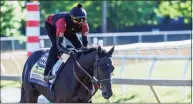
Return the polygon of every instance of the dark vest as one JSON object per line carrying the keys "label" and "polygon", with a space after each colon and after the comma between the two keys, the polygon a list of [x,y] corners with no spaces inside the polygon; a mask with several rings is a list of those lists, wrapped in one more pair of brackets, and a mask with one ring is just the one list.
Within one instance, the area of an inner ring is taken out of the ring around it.
{"label": "dark vest", "polygon": [[53,21],[54,26],[56,27],[56,21],[60,18],[64,18],[66,22],[67,26],[66,24],[67,28],[64,34],[66,35],[70,35],[76,33],[81,32],[81,30],[82,26],[77,24],[74,24],[73,21],[72,21],[69,13],[58,13],[54,15],[52,19]]}

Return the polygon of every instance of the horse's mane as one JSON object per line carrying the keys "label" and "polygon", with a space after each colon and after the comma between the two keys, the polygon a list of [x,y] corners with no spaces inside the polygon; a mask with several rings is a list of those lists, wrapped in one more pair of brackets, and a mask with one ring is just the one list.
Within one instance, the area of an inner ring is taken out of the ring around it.
{"label": "horse's mane", "polygon": [[[94,51],[97,51],[98,49],[98,47],[92,47],[88,48],[82,52],[85,54],[85,55],[90,53]],[[108,54],[106,50],[101,48],[101,51],[99,52],[100,56],[106,56]]]}
{"label": "horse's mane", "polygon": [[87,54],[97,50],[99,48],[95,47],[90,47],[92,48],[88,48],[83,51],[85,55],[86,54]]}

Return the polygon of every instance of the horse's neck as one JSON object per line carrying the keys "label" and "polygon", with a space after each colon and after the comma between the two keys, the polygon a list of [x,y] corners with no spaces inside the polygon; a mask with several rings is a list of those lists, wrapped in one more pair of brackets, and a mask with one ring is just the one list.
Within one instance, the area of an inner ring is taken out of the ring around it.
{"label": "horse's neck", "polygon": [[[90,100],[88,98],[90,97],[90,93],[84,86],[80,84],[79,86],[81,86],[77,88],[79,88],[77,92],[77,96],[81,99]],[[91,92],[93,87],[92,86],[92,82],[89,80],[91,79],[85,76],[82,80],[82,81],[87,88],[88,88]]]}
{"label": "horse's neck", "polygon": [[[80,65],[91,75],[93,75],[93,71],[92,68],[93,68],[96,57],[96,51],[94,51],[86,55],[81,57],[79,60]],[[82,85],[79,83],[79,89],[77,91],[77,96],[84,101],[89,100],[91,96],[89,91]],[[87,88],[88,88],[91,92],[93,88],[92,86],[92,82],[91,82],[89,77],[84,73],[82,73],[84,77],[81,78],[83,79],[80,79]]]}
{"label": "horse's neck", "polygon": [[[93,74],[93,68],[96,58],[97,53],[98,52],[94,51],[89,53],[88,54],[83,56],[83,54],[78,61],[80,64],[85,70],[86,71],[92,76]],[[78,74],[83,74],[80,76],[85,76],[83,77],[82,77],[81,81],[90,89],[92,88],[92,83],[90,81],[90,77],[89,77],[81,70],[82,71]],[[79,92],[83,92],[82,91],[84,92],[86,90],[82,90]],[[83,87],[82,84],[81,86]],[[83,89],[85,89],[84,87]]]}
{"label": "horse's neck", "polygon": [[[75,61],[71,58],[66,64],[58,77],[58,80],[56,82],[55,88],[57,91],[68,95],[81,94],[81,93],[88,94],[88,90],[87,92],[81,83],[76,79],[75,74],[81,82],[85,84],[89,89],[92,89],[92,84],[90,81],[89,83],[90,79],[79,67],[78,69],[77,64],[75,68],[74,65]],[[92,74],[92,70],[90,70],[93,66],[95,61],[96,55],[97,54],[94,50],[93,52],[91,52],[86,55],[81,55],[78,61],[81,66],[90,74]],[[74,70],[73,68],[74,66]],[[87,93],[85,93],[86,91]]]}
{"label": "horse's neck", "polygon": [[92,69],[93,66],[96,58],[97,53],[98,52],[94,51],[92,52],[91,52],[86,55],[81,55],[80,59],[78,61],[83,68],[87,71],[91,71],[89,70]]}

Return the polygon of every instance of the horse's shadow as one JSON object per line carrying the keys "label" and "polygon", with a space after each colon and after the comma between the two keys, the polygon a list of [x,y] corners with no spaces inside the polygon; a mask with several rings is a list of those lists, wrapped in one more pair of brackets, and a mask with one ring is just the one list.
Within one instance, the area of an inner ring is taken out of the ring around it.
{"label": "horse's shadow", "polygon": [[134,99],[136,96],[137,95],[133,95],[127,98],[121,98],[114,102],[117,103],[121,103],[121,102]]}

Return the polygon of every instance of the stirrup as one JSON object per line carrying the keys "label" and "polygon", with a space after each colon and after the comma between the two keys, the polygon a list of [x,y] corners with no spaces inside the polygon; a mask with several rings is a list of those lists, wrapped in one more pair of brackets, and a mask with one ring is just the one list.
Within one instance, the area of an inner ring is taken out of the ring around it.
{"label": "stirrup", "polygon": [[44,76],[44,80],[47,82],[50,80],[54,79],[56,77],[53,75],[46,75],[48,76]]}
{"label": "stirrup", "polygon": [[50,75],[49,78],[49,80],[51,80],[55,78],[55,75]]}

